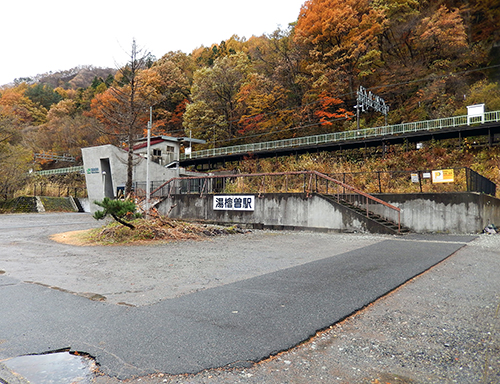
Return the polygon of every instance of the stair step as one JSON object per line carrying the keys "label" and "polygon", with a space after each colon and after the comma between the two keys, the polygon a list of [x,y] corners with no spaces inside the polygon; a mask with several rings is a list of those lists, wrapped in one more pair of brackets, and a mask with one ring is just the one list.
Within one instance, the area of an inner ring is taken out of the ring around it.
{"label": "stair step", "polygon": [[[366,209],[342,199],[338,199],[334,196],[324,195],[327,199],[334,202],[342,205],[343,206],[353,210],[374,221],[394,231],[398,232],[398,226],[397,224],[380,216],[381,215],[371,212],[367,211]],[[404,233],[408,233],[411,231],[407,228],[401,226],[399,229],[400,234]]]}

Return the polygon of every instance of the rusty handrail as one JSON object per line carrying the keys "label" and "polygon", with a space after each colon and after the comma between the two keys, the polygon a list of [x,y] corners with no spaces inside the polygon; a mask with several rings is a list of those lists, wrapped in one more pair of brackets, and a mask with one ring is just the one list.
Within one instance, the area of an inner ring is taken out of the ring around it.
{"label": "rusty handrail", "polygon": [[[312,179],[313,175],[328,181],[332,182],[340,187],[344,190],[344,195],[346,190],[350,191],[354,194],[364,197],[366,202],[366,216],[369,216],[369,202],[382,205],[393,211],[397,212],[397,218],[398,232],[400,232],[401,226],[400,217],[401,209],[354,187],[320,172],[316,171],[295,171],[293,172],[259,173],[245,174],[235,174],[213,175],[179,177],[171,178],[160,186],[151,192],[151,196],[153,196],[163,189],[166,186],[178,180],[184,181],[187,180],[205,180],[199,196],[203,196],[203,191],[208,192],[207,182],[211,179],[238,178],[261,177],[263,178],[261,187],[265,188],[265,177],[298,175],[310,175],[309,182],[306,182],[304,187],[307,196],[309,196],[313,189],[318,190],[317,182],[313,188]],[[169,187],[168,196],[171,197],[171,190]],[[337,199],[341,199],[339,193],[337,193]],[[259,197],[261,196],[261,192],[259,190]],[[286,177],[286,183],[288,180]]]}
{"label": "rusty handrail", "polygon": [[312,171],[296,171],[292,172],[287,172],[265,173],[239,174],[210,175],[199,176],[177,177],[172,178],[168,180],[151,192],[152,196],[157,192],[167,185],[177,180],[185,180],[206,179],[229,178],[238,178],[253,177],[274,176],[297,175],[306,174],[310,174]]}
{"label": "rusty handrail", "polygon": [[327,180],[332,181],[340,186],[341,186],[346,189],[348,189],[369,199],[370,200],[374,201],[383,205],[398,212],[400,212],[400,208],[399,208],[388,203],[369,194],[349,185],[328,176],[319,172],[315,171],[307,171],[313,173]]}

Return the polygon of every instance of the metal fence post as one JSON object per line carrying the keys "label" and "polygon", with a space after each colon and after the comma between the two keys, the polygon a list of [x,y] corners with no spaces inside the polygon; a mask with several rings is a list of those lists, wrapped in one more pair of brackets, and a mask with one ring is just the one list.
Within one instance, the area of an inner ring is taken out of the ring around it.
{"label": "metal fence post", "polygon": [[466,191],[468,192],[472,191],[470,190],[471,186],[470,184],[471,180],[470,181],[471,175],[470,170],[469,168],[465,168],[466,178]]}

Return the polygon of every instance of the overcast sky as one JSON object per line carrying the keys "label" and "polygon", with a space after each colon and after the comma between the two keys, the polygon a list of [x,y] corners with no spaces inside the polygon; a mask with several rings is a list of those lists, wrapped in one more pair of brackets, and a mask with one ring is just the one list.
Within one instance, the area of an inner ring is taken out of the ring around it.
{"label": "overcast sky", "polygon": [[306,0],[169,0],[89,0],[83,1],[61,0],[15,0],[2,3],[0,15],[0,85],[12,82],[16,78],[69,69],[81,65],[115,68],[126,63],[132,40],[136,39],[137,45],[159,58],[168,52],[180,50],[187,53],[198,47],[219,43],[235,34],[247,38],[271,33],[279,27],[285,28],[297,19],[301,6]]}

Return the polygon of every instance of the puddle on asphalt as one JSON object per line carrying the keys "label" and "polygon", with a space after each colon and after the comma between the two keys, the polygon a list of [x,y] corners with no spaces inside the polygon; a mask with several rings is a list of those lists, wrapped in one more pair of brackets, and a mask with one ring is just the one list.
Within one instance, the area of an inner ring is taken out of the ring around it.
{"label": "puddle on asphalt", "polygon": [[96,369],[96,364],[91,358],[66,352],[53,353],[38,355],[29,355],[17,357],[2,361],[5,366],[12,371],[12,373],[19,376],[33,384],[91,384],[93,381],[94,373]]}

